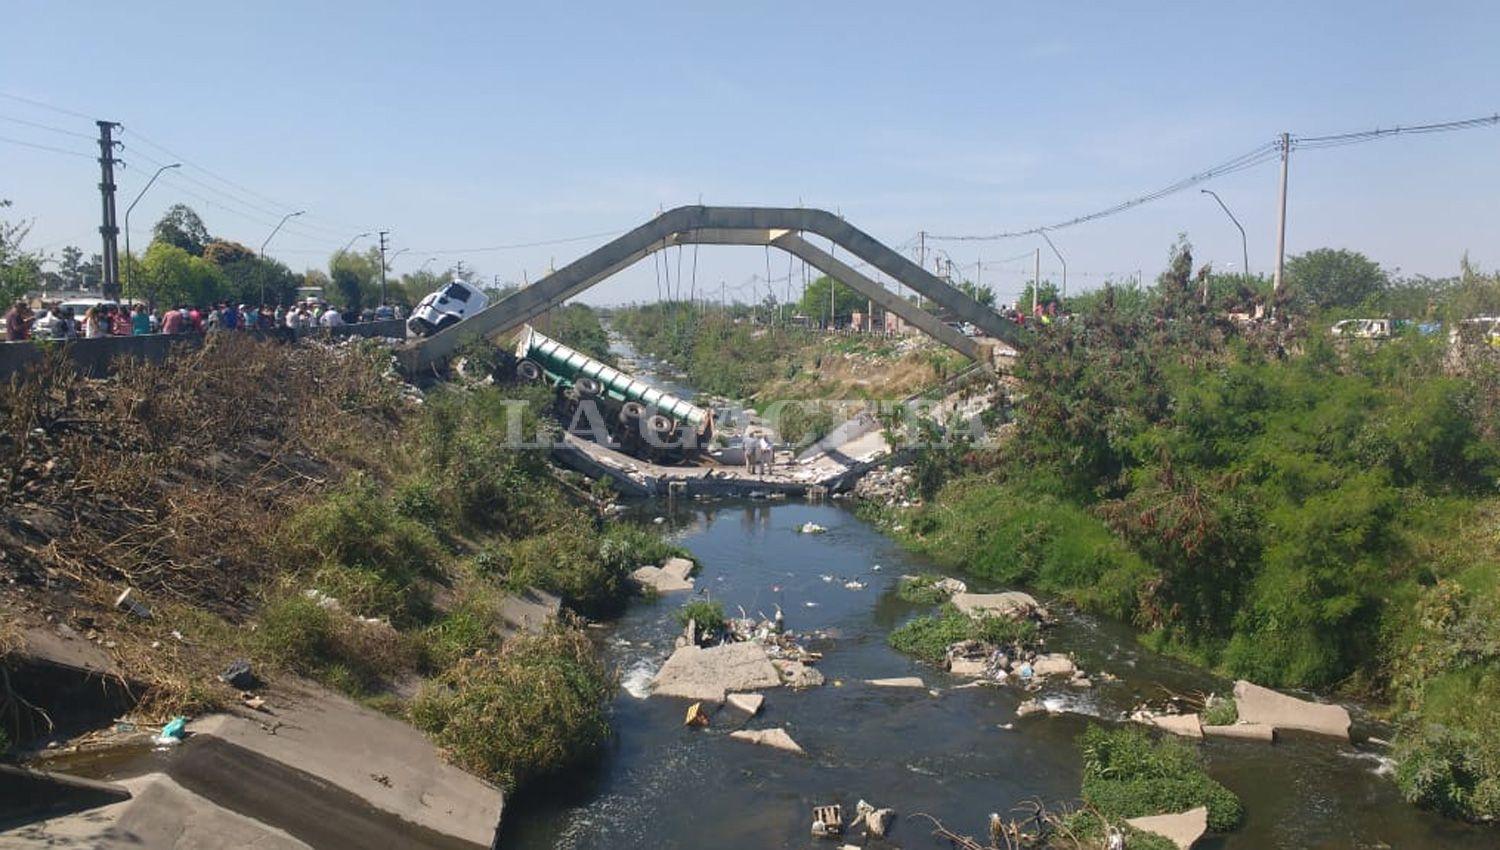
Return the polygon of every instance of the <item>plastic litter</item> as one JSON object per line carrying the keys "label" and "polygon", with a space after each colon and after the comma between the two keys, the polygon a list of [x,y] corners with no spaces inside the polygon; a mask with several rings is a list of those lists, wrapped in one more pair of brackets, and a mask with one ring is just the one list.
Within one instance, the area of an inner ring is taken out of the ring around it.
{"label": "plastic litter", "polygon": [[159,747],[166,747],[175,746],[181,743],[185,734],[186,717],[178,716],[169,721],[162,729],[161,733],[153,739],[153,743]]}

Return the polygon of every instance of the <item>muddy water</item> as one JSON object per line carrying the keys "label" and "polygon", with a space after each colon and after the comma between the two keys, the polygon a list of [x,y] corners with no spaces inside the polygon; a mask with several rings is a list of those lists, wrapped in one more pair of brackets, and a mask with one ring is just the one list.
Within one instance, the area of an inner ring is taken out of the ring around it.
{"label": "muddy water", "polygon": [[[1079,792],[1080,768],[1073,740],[1088,722],[1115,718],[1161,684],[1175,691],[1223,689],[1227,683],[1137,646],[1124,627],[1069,613],[1049,637],[1049,649],[1075,652],[1085,670],[1113,672],[1121,681],[1081,691],[1058,683],[1041,694],[1066,714],[1015,719],[1015,708],[1027,694],[1013,688],[952,689],[961,682],[894,652],[884,642],[891,629],[928,608],[904,603],[893,592],[900,574],[929,568],[841,506],[795,503],[652,506],[705,566],[697,585],[729,608],[768,613],[781,603],[791,630],[832,630],[820,667],[829,684],[811,691],[768,690],[762,716],[746,723],[722,710],[706,731],[682,727],[684,702],[645,696],[644,684],[668,653],[677,630],[672,614],[685,595],[638,603],[600,634],[607,656],[624,671],[625,685],[612,706],[616,737],[599,764],[558,789],[510,802],[501,845],[519,848],[772,848],[808,846],[811,807],[839,801],[848,812],[861,797],[901,813],[888,846],[909,848],[939,847],[924,822],[904,816],[926,811],[956,830],[983,835],[988,812],[1006,812],[1027,799],[1070,800]],[[1243,797],[1248,819],[1240,831],[1200,845],[1225,848],[1492,848],[1500,845],[1500,831],[1463,826],[1406,806],[1381,770],[1378,751],[1308,739],[1289,739],[1272,746],[1213,741],[1201,744],[1213,775]],[[795,757],[729,739],[726,733],[740,727],[784,726],[809,754]],[[938,692],[880,689],[863,684],[864,679],[916,675]],[[828,527],[826,535],[800,535],[795,529],[808,520]],[[844,588],[850,577],[868,583],[862,590]]]}

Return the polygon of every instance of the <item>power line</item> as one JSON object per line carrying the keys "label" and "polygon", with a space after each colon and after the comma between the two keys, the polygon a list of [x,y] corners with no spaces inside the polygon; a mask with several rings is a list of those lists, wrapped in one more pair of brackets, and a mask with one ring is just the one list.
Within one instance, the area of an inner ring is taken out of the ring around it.
{"label": "power line", "polygon": [[530,242],[504,244],[484,247],[451,249],[426,249],[417,253],[439,254],[463,254],[520,249],[555,245],[608,237],[615,237],[627,232],[629,230],[613,230],[611,231]]}
{"label": "power line", "polygon": [[9,99],[47,110],[93,122],[95,118],[86,114],[7,92],[0,92],[0,96]]}
{"label": "power line", "polygon": [[0,136],[0,142],[4,142],[30,148],[89,159],[95,158],[93,154],[76,151],[7,137]]}
{"label": "power line", "polygon": [[95,138],[88,134],[37,122],[12,116],[0,115],[0,120],[8,121],[23,125],[56,133],[84,139],[92,142]]}
{"label": "power line", "polygon": [[[1201,183],[1251,168],[1278,158],[1281,153],[1281,141],[1277,140],[1262,145],[1204,171],[1189,176],[1150,193],[1136,197],[1102,210],[1054,224],[1022,230],[983,235],[958,235],[936,236],[929,234],[929,238],[944,241],[992,241],[1040,234],[1044,231],[1061,229],[1111,216],[1195,186]],[[1291,147],[1312,149],[1357,144],[1405,134],[1426,134],[1448,132],[1500,125],[1500,113],[1447,122],[1402,126],[1328,135],[1291,137]]]}

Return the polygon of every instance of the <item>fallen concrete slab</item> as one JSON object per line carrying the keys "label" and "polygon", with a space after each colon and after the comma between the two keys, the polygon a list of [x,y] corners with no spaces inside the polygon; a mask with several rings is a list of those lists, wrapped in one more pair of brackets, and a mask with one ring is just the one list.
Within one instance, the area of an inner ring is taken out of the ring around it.
{"label": "fallen concrete slab", "polygon": [[8,821],[18,822],[95,808],[129,799],[131,792],[121,785],[97,781],[67,774],[34,769],[24,766],[0,764],[0,831]]}
{"label": "fallen concrete slab", "polygon": [[0,833],[0,848],[85,847],[95,850],[158,850],[223,850],[251,847],[261,850],[308,850],[311,846],[274,827],[221,807],[185,789],[164,774],[154,773],[121,782],[131,796],[129,800],[63,816],[40,820]]}
{"label": "fallen concrete slab", "polygon": [[1143,817],[1128,819],[1126,823],[1136,829],[1164,837],[1171,841],[1181,850],[1189,850],[1207,831],[1207,821],[1208,811],[1206,807],[1199,807],[1180,813]]}
{"label": "fallen concrete slab", "polygon": [[729,692],[749,691],[778,686],[782,683],[781,677],[761,646],[750,641],[707,648],[684,646],[674,651],[653,679],[653,694],[722,703]]}
{"label": "fallen concrete slab", "polygon": [[1149,722],[1158,728],[1176,735],[1192,738],[1202,738],[1204,734],[1199,714],[1180,714],[1178,715],[1154,715],[1149,718]]}
{"label": "fallen concrete slab", "polygon": [[726,702],[729,706],[752,716],[756,715],[764,702],[764,696],[758,693],[728,693],[726,697]]}
{"label": "fallen concrete slab", "polygon": [[515,632],[535,633],[539,631],[549,622],[559,616],[561,609],[561,599],[556,595],[534,588],[529,588],[519,594],[505,598],[500,604],[497,615],[508,631]]}
{"label": "fallen concrete slab", "polygon": [[895,688],[911,688],[924,689],[926,686],[922,679],[918,677],[897,677],[895,678],[872,679],[867,680],[867,684],[878,687]]}
{"label": "fallen concrete slab", "polygon": [[652,590],[658,593],[669,593],[690,590],[694,589],[694,581],[689,578],[682,578],[659,567],[649,565],[640,567],[631,573],[631,579],[639,588]]}
{"label": "fallen concrete slab", "polygon": [[1076,665],[1069,656],[1059,653],[1041,654],[1030,663],[1035,676],[1072,676],[1076,671]]}
{"label": "fallen concrete slab", "polygon": [[673,557],[667,559],[660,567],[660,571],[681,581],[689,581],[695,569],[695,565],[691,560],[680,557]]}
{"label": "fallen concrete slab", "polygon": [[1215,726],[1205,725],[1200,728],[1205,736],[1257,741],[1267,743],[1274,742],[1275,732],[1273,727],[1263,724],[1237,723],[1233,724]]}
{"label": "fallen concrete slab", "polygon": [[373,711],[312,683],[290,681],[265,695],[273,716],[212,715],[188,725],[193,737],[205,737],[231,744],[335,786],[399,820],[466,843],[487,847],[493,843],[505,802],[501,790],[443,761],[435,747],[417,729]]}
{"label": "fallen concrete slab", "polygon": [[971,616],[976,617],[984,615],[1021,619],[1035,615],[1042,609],[1039,603],[1029,594],[1017,591],[989,594],[982,594],[963,592],[954,594],[951,601],[958,609]]}
{"label": "fallen concrete slab", "polygon": [[987,660],[980,658],[976,659],[964,658],[954,658],[949,661],[949,673],[955,676],[974,677],[983,675],[987,668]]}
{"label": "fallen concrete slab", "polygon": [[731,733],[729,737],[789,752],[800,754],[805,752],[791,737],[784,729],[779,728],[760,730],[738,730]]}
{"label": "fallen concrete slab", "polygon": [[1240,679],[1235,683],[1234,692],[1239,720],[1245,723],[1265,725],[1280,729],[1298,730],[1348,740],[1351,721],[1348,711],[1339,705],[1317,703],[1288,696]]}

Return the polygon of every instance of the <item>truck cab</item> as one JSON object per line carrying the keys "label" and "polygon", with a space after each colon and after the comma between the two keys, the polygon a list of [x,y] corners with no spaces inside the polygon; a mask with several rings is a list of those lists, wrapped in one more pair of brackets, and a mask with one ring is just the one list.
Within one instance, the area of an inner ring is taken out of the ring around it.
{"label": "truck cab", "polygon": [[483,310],[488,304],[488,297],[477,287],[456,277],[423,298],[416,306],[407,322],[408,329],[413,335],[425,337],[451,326]]}

